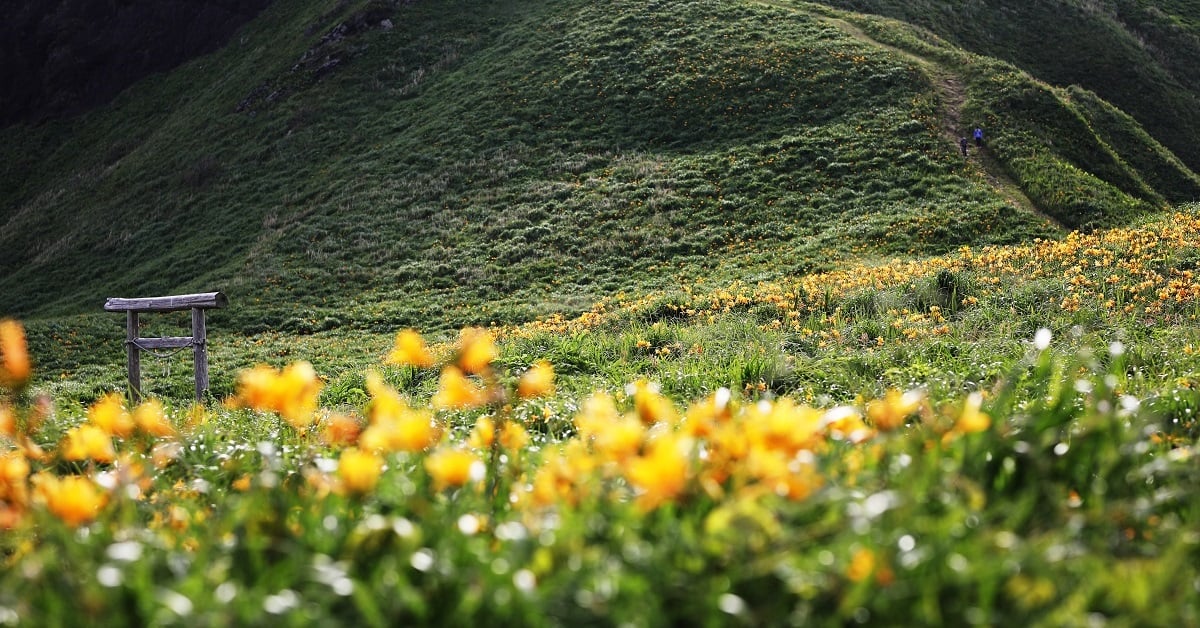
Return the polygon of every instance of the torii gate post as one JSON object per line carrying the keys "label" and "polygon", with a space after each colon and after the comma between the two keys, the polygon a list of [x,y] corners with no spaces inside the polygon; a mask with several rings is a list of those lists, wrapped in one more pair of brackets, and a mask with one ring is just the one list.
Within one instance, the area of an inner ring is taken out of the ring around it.
{"label": "torii gate post", "polygon": [[[203,394],[209,387],[208,373],[205,310],[226,307],[228,303],[227,297],[221,292],[204,293],[146,298],[108,298],[104,305],[104,310],[112,312],[127,312],[127,365],[131,396],[135,399],[141,398],[140,351],[144,350],[193,348],[196,401],[203,402]],[[186,337],[139,338],[139,314],[145,312],[163,312],[182,311],[191,309],[192,336]]]}

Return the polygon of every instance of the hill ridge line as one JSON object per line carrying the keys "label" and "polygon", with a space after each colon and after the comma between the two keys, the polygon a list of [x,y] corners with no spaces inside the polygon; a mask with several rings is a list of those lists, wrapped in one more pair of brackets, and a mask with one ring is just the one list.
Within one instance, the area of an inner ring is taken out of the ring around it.
{"label": "hill ridge line", "polygon": [[[965,92],[960,74],[944,64],[908,50],[876,40],[859,27],[844,19],[828,14],[832,10],[821,5],[819,20],[835,27],[861,42],[893,52],[917,64],[926,74],[937,92],[942,135],[957,149],[958,139],[967,135],[967,130],[962,128],[961,112],[965,99]],[[1064,232],[1068,230],[1062,223],[1045,212],[1034,203],[994,157],[982,150],[975,149],[976,159],[968,158],[968,163],[973,164],[994,191],[1014,207],[1037,215]],[[792,5],[772,0],[750,0],[751,3],[795,12],[800,9]]]}

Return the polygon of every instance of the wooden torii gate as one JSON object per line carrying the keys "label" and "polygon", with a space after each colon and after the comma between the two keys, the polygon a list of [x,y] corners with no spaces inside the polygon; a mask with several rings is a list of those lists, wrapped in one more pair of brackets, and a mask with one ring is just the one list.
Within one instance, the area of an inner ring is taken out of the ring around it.
{"label": "wooden torii gate", "polygon": [[[227,297],[221,292],[204,293],[144,298],[108,298],[103,307],[110,312],[127,312],[127,366],[132,398],[141,398],[140,351],[193,348],[196,401],[203,402],[203,393],[209,388],[205,310],[226,307],[228,303]],[[139,338],[139,313],[184,311],[191,309],[192,336],[181,337]]]}

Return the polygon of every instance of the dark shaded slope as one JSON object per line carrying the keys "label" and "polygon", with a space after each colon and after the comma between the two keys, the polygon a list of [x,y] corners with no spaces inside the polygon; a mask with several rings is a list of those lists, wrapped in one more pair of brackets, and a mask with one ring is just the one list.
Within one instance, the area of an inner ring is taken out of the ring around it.
{"label": "dark shaded slope", "polygon": [[6,3],[4,20],[0,20],[0,127],[20,121],[35,122],[64,115],[75,115],[112,99],[117,93],[148,74],[167,70],[189,59],[221,47],[238,28],[257,15],[272,0],[137,0],[124,2],[85,0],[23,0]]}

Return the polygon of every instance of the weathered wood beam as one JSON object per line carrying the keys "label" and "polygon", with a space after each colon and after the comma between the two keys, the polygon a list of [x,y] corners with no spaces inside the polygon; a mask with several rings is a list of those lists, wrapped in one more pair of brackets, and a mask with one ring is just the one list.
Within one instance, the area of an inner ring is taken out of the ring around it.
{"label": "weathered wood beam", "polygon": [[138,347],[148,350],[173,349],[179,349],[193,345],[193,337],[163,337],[161,338],[137,338],[136,343]]}
{"label": "weathered wood beam", "polygon": [[197,308],[206,309],[223,308],[228,305],[228,298],[221,292],[191,294],[142,298],[108,298],[104,305],[104,310],[112,312],[130,311],[143,312],[163,312],[187,310]]}

